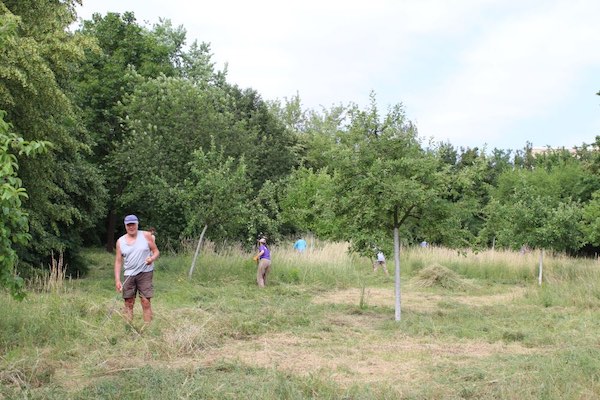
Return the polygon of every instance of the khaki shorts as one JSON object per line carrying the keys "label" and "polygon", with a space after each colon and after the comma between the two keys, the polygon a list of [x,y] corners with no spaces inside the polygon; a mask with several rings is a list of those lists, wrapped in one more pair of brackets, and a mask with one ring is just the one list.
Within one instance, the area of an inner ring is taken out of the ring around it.
{"label": "khaki shorts", "polygon": [[135,298],[139,291],[140,296],[149,299],[153,297],[153,271],[148,272],[142,272],[134,276],[126,277],[126,281],[123,286],[123,298],[126,299],[131,298]]}

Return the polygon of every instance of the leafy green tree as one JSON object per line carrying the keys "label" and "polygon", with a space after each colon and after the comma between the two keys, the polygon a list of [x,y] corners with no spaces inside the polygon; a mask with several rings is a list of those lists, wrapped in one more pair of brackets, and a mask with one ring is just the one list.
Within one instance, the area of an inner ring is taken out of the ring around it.
{"label": "leafy green tree", "polygon": [[594,144],[584,144],[578,148],[573,158],[577,159],[579,161],[581,168],[584,173],[579,184],[582,201],[586,202],[591,200],[594,193],[600,189],[600,136],[596,136]]}
{"label": "leafy green tree", "polygon": [[285,188],[280,203],[282,224],[292,227],[293,232],[311,232],[320,237],[326,239],[340,236],[339,229],[332,205],[336,194],[333,177],[324,170],[315,172],[311,169],[301,167],[292,172],[285,182]]}
{"label": "leafy green tree", "polygon": [[186,233],[193,235],[198,235],[204,226],[208,226],[206,236],[216,241],[235,238],[239,240],[248,236],[248,232],[252,230],[251,222],[252,218],[253,206],[251,182],[248,178],[243,158],[237,162],[231,157],[225,157],[222,151],[213,146],[207,153],[202,150],[196,151],[190,179],[186,183],[186,191],[188,198],[188,202],[185,208],[187,224]]}
{"label": "leafy green tree", "polygon": [[415,127],[406,119],[401,106],[395,106],[381,121],[376,107],[373,103],[370,109],[362,112],[356,108],[350,111],[352,120],[347,134],[340,136],[336,160],[336,213],[344,230],[343,237],[351,241],[353,250],[371,257],[375,246],[391,254],[391,233],[398,228],[405,241],[410,242],[414,239],[410,234],[423,216],[439,208],[443,201],[441,194],[446,190],[448,179],[447,171],[433,154],[422,150]]}
{"label": "leafy green tree", "polygon": [[126,116],[123,121],[126,132],[117,147],[125,151],[115,151],[106,161],[116,176],[114,181],[119,183],[115,201],[115,210],[120,213],[137,212],[148,223],[161,230],[161,237],[174,242],[179,240],[186,223],[182,196],[176,194],[181,191],[185,180],[191,176],[191,167],[196,158],[193,153],[197,150],[210,151],[212,137],[224,151],[224,157],[239,157],[244,145],[249,146],[254,138],[243,134],[242,126],[236,125],[232,113],[228,113],[222,90],[216,87],[199,85],[189,79],[163,76],[139,82],[133,93],[124,98],[119,114]]}
{"label": "leafy green tree", "polygon": [[95,143],[94,151],[98,161],[102,161],[105,156],[115,150],[121,139],[124,132],[120,120],[119,104],[125,95],[129,94],[140,81],[135,74],[128,73],[133,70],[142,77],[172,76],[176,74],[175,64],[185,40],[185,32],[181,28],[174,32],[169,21],[155,27],[155,31],[151,31],[139,25],[133,12],[122,13],[109,13],[104,17],[99,14],[94,14],[91,20],[83,21],[79,33],[94,39],[97,46],[86,51],[86,59],[81,68],[78,85],[78,102],[86,117],[85,122],[93,136]]}
{"label": "leafy green tree", "polygon": [[[246,221],[245,225],[252,225],[255,229],[275,232],[279,231],[276,182],[287,175],[294,164],[294,138],[273,115],[256,92],[249,90],[243,91],[224,82],[221,74],[212,72],[212,79],[207,71],[212,71],[205,53],[192,63],[195,76],[188,71],[185,75],[190,77],[160,77],[152,79],[141,79],[131,94],[124,97],[118,113],[125,116],[122,124],[126,131],[117,146],[121,149],[133,149],[113,153],[106,162],[122,182],[117,195],[117,209],[124,212],[135,207],[151,207],[155,204],[161,204],[159,199],[168,198],[164,193],[174,194],[171,188],[182,187],[184,181],[189,178],[196,159],[193,152],[200,151],[207,155],[215,144],[224,158],[244,159],[245,174],[252,183],[253,196],[259,201],[264,211],[251,222]],[[181,197],[170,202],[173,208],[167,212],[163,209],[162,215],[151,212],[154,216],[151,223],[162,228],[172,239],[179,239],[181,224],[188,212],[179,202]],[[214,225],[206,234],[220,237],[233,230],[229,228],[222,232],[216,232]],[[253,236],[249,229],[245,228],[243,238]],[[239,239],[241,230],[232,237]],[[200,68],[202,63],[207,64],[205,68]]]}
{"label": "leafy green tree", "polygon": [[438,157],[442,163],[447,165],[454,169],[457,168],[458,161],[459,159],[458,152],[450,142],[440,142],[437,146],[436,152]]}
{"label": "leafy green tree", "polygon": [[487,171],[484,179],[486,183],[492,187],[496,187],[498,178],[503,172],[513,169],[512,154],[512,150],[506,150],[494,148],[492,151],[490,156],[486,158],[488,165]]}
{"label": "leafy green tree", "polygon": [[[244,154],[248,169],[248,173],[253,183],[253,187],[257,190],[268,180],[275,182],[287,176],[298,163],[296,138],[272,112],[269,106],[255,90],[247,89],[243,90],[234,85],[226,85],[225,89],[228,101],[228,110],[233,113],[236,125],[243,128],[244,135],[237,138],[242,141],[244,137],[252,138],[252,142],[240,150],[238,154]],[[231,147],[231,142],[225,146],[226,150]]]}
{"label": "leafy green tree", "polygon": [[17,254],[14,248],[15,244],[25,245],[30,238],[28,223],[28,215],[22,204],[22,200],[27,198],[26,190],[22,186],[22,182],[17,175],[18,169],[17,157],[11,152],[15,152],[29,156],[41,153],[49,146],[49,142],[27,142],[9,130],[9,126],[4,120],[5,112],[0,110],[0,176],[2,176],[2,183],[0,187],[0,212],[2,216],[0,220],[0,287],[8,287],[15,298],[22,299],[24,295],[22,279],[15,276],[13,272],[17,262]]}
{"label": "leafy green tree", "polygon": [[545,196],[561,199],[569,199],[585,202],[591,198],[591,193],[600,188],[599,178],[592,175],[578,159],[567,153],[554,158],[553,152],[535,157],[535,167],[531,170],[524,170],[506,171],[498,180],[496,184],[497,190],[496,195],[503,197],[510,195],[512,191],[524,181],[538,193]]}
{"label": "leafy green tree", "polygon": [[497,245],[508,248],[517,249],[524,245],[537,248],[561,251],[574,251],[580,248],[584,241],[580,226],[580,222],[582,218],[581,204],[567,196],[561,196],[562,179],[557,179],[561,175],[554,175],[542,169],[537,169],[533,171],[517,170],[505,173],[500,178],[498,187],[494,191],[492,198],[485,211],[487,218],[486,225],[481,234],[488,237],[495,237]]}
{"label": "leafy green tree", "polygon": [[380,118],[373,95],[370,108],[364,111],[355,107],[349,110],[350,122],[348,131],[338,137],[339,147],[335,161],[336,169],[336,213],[344,229],[340,231],[342,238],[350,241],[352,250],[371,257],[379,249],[391,254],[391,237],[393,233],[393,252],[395,261],[396,301],[396,321],[401,320],[400,303],[400,237],[404,236],[405,242],[412,240],[408,236],[410,231],[421,222],[421,217],[432,210],[439,210],[444,201],[442,194],[447,188],[448,172],[438,158],[422,149],[414,125],[406,120],[402,107],[398,105],[388,111],[386,117]]}
{"label": "leafy green tree", "polygon": [[578,149],[574,154],[571,150],[563,149],[550,149],[535,156],[535,170],[543,169],[552,175],[554,180],[560,183],[558,187],[554,187],[555,192],[561,197],[569,197],[584,202],[589,201],[595,191],[600,190],[600,175],[596,173],[595,160],[600,158],[592,145],[592,148]]}
{"label": "leafy green tree", "polygon": [[488,170],[488,161],[484,153],[476,149],[461,150],[461,154],[454,150],[446,143],[442,143],[431,151],[438,160],[447,175],[446,187],[440,191],[440,197],[436,207],[431,207],[422,214],[420,223],[415,231],[414,237],[452,248],[474,247],[478,245],[478,234],[484,221],[481,212],[489,197],[489,185],[486,181],[486,174]]}
{"label": "leafy green tree", "polygon": [[[594,246],[600,246],[600,185],[598,182],[600,179],[600,136],[596,136],[595,142],[589,145],[585,144],[577,150],[577,157],[581,160],[582,168],[586,172],[584,186],[588,190],[584,191],[591,194],[583,209],[582,229],[585,234],[586,242]],[[585,200],[586,196],[582,196]]]}
{"label": "leafy green tree", "polygon": [[523,149],[519,149],[515,151],[513,159],[513,164],[515,168],[522,169],[526,169],[528,170],[532,169],[535,163],[535,157],[533,153],[532,144],[527,142],[525,147]]}
{"label": "leafy green tree", "polygon": [[0,1],[0,16],[2,35],[0,50],[0,109],[6,110],[6,119],[26,141],[50,141],[53,145],[52,150],[33,159],[22,156],[17,156],[23,186],[27,188],[29,196],[23,205],[29,216],[31,242],[26,246],[17,246],[19,257],[23,263],[38,266],[48,264],[51,253],[65,252],[64,258],[73,273],[86,267],[78,262],[77,255],[83,233],[94,224],[102,210],[105,198],[104,185],[96,167],[85,160],[91,141],[81,123],[70,98],[71,82],[88,43],[82,36],[68,32],[68,27],[75,19],[74,9],[76,1],[49,2],[41,0],[22,1]]}
{"label": "leafy green tree", "polygon": [[302,108],[302,103],[298,93],[289,99],[285,98],[283,104],[278,100],[271,101],[267,102],[270,111],[282,122],[289,131],[296,133],[300,133],[305,132],[306,124],[306,113]]}
{"label": "leafy green tree", "polygon": [[336,153],[339,146],[339,138],[345,134],[349,120],[349,111],[350,107],[338,105],[318,112],[312,110],[307,112],[304,130],[298,133],[298,139],[301,157],[300,161],[303,166],[317,170],[333,167],[332,162],[335,158]]}
{"label": "leafy green tree", "polygon": [[94,142],[92,159],[96,164],[101,166],[109,195],[107,206],[106,226],[97,230],[106,234],[104,241],[108,250],[112,250],[115,242],[116,216],[121,194],[127,184],[122,173],[111,163],[113,156],[121,151],[121,147],[128,125],[122,123],[124,116],[121,104],[126,96],[130,94],[148,78],[179,75],[179,69],[183,64],[183,48],[186,34],[182,27],[174,28],[169,20],[162,20],[150,30],[138,23],[133,13],[127,12],[123,14],[109,13],[105,16],[94,14],[91,20],[84,21],[78,32],[88,38],[93,39],[96,45],[88,49],[75,86],[77,103],[83,112],[85,125],[91,134]]}
{"label": "leafy green tree", "polygon": [[182,77],[193,82],[195,84],[202,87],[212,86],[223,87],[226,85],[227,65],[222,72],[215,69],[215,64],[212,59],[212,55],[209,43],[199,43],[194,41],[187,52],[183,53],[181,57],[181,65],[179,69]]}
{"label": "leafy green tree", "polygon": [[598,191],[593,194],[592,200],[586,204],[583,210],[583,215],[581,228],[585,235],[585,241],[595,246],[600,246],[600,191]]}
{"label": "leafy green tree", "polygon": [[281,202],[280,194],[283,181],[273,182],[268,180],[263,183],[260,189],[255,195],[254,199],[250,202],[252,210],[250,222],[244,244],[249,248],[256,244],[256,239],[264,236],[268,237],[270,242],[273,243],[280,239],[281,235],[285,232],[282,225],[280,204]]}

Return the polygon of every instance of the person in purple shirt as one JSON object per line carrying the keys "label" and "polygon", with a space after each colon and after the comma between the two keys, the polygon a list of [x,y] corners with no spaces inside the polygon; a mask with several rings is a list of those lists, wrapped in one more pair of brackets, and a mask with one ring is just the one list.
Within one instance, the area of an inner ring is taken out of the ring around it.
{"label": "person in purple shirt", "polygon": [[271,258],[270,251],[266,244],[266,239],[262,237],[259,241],[259,251],[256,257],[258,258],[257,280],[258,286],[262,288],[266,285],[267,276],[269,272],[271,264]]}

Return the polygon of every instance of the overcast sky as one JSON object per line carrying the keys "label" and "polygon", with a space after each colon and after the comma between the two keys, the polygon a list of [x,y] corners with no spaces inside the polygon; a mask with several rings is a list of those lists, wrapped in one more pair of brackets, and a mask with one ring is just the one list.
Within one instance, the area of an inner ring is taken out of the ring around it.
{"label": "overcast sky", "polygon": [[290,98],[298,92],[304,108],[329,108],[333,105],[353,103],[366,107],[372,90],[383,113],[390,106],[402,103],[408,118],[416,124],[422,138],[450,142],[453,146],[521,149],[529,141],[536,147],[569,147],[593,142],[600,131],[600,51],[600,0],[594,0],[307,0],[290,2],[279,0],[224,0],[205,2],[182,0],[84,0],[78,12],[80,18],[89,19],[93,13],[133,11],[141,24],[155,24],[161,18],[169,18],[174,25],[186,28],[188,45],[194,41],[210,43],[218,70],[228,63],[228,80],[244,88],[253,87],[266,100]]}

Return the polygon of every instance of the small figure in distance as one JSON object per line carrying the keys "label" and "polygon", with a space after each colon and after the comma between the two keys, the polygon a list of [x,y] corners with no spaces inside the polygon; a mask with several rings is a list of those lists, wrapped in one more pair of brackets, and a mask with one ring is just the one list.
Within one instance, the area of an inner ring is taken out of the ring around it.
{"label": "small figure in distance", "polygon": [[420,247],[425,248],[427,248],[429,245],[430,244],[426,241],[422,241],[420,244]]}
{"label": "small figure in distance", "polygon": [[527,244],[524,244],[520,249],[520,254],[523,255],[531,252],[531,250]]}
{"label": "small figure in distance", "polygon": [[373,271],[377,273],[378,268],[381,267],[387,276],[388,275],[389,275],[386,264],[385,256],[381,250],[379,250],[377,254],[377,259],[373,265]]}
{"label": "small figure in distance", "polygon": [[307,245],[306,241],[302,238],[301,237],[294,243],[293,247],[297,252],[302,253],[306,250]]}
{"label": "small figure in distance", "polygon": [[262,237],[259,241],[259,249],[258,253],[255,257],[258,259],[257,276],[257,283],[260,288],[263,288],[266,284],[268,274],[270,270],[271,262],[271,256],[270,251],[266,244],[266,238]]}

